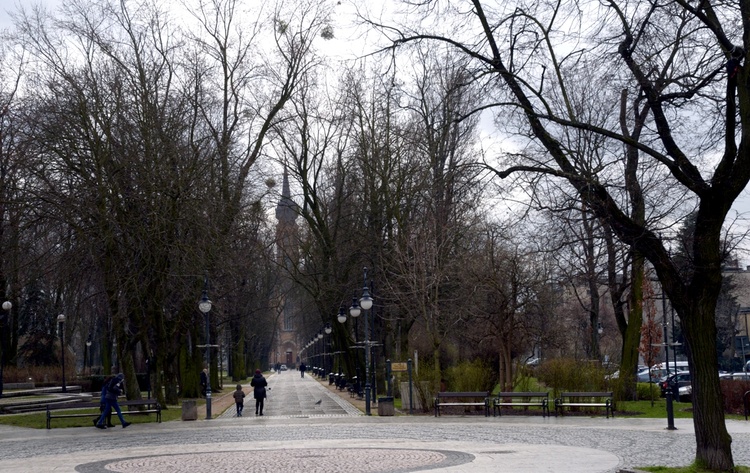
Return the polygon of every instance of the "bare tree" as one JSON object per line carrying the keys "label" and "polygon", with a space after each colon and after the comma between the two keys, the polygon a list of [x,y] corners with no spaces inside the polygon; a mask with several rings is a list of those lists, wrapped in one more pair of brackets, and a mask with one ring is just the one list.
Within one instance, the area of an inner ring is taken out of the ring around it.
{"label": "bare tree", "polygon": [[[517,172],[540,172],[567,180],[597,216],[605,221],[615,234],[650,261],[680,317],[689,352],[701,356],[692,356],[694,421],[697,442],[696,462],[718,472],[733,469],[730,439],[725,426],[718,375],[714,313],[721,284],[720,236],[727,211],[750,179],[750,153],[746,152],[742,119],[750,104],[745,98],[747,69],[742,65],[750,45],[732,43],[749,35],[743,34],[749,27],[737,5],[690,4],[684,1],[664,5],[606,2],[606,9],[575,9],[574,4],[518,4],[509,9],[491,8],[479,0],[472,0],[470,14],[444,16],[427,31],[415,31],[409,27],[383,29],[398,45],[416,41],[435,40],[452,45],[504,86],[497,88],[498,102],[510,104],[519,121],[510,123],[544,150],[549,159],[544,162],[526,161],[496,173],[501,178]],[[681,275],[656,231],[628,211],[609,178],[622,178],[622,173],[608,174],[604,168],[588,174],[564,145],[560,136],[571,129],[593,131],[613,142],[634,147],[658,165],[693,196],[698,209],[691,255],[696,269],[687,279]],[[598,125],[580,113],[563,113],[555,105],[567,106],[568,84],[577,79],[564,73],[563,63],[586,57],[590,68],[602,63],[601,75],[639,94],[647,107],[651,133],[634,140],[614,124]],[[570,45],[562,33],[575,12],[581,17],[580,47]],[[414,7],[433,20],[440,12],[439,5],[452,9],[454,4],[428,1]],[[605,30],[618,37],[617,41],[587,41],[586,33]],[[710,151],[719,156],[717,165],[707,169],[702,156]],[[693,116],[703,116],[702,124],[689,121]],[[614,18],[619,21],[617,28],[608,28]],[[410,25],[427,23],[410,20]]]}

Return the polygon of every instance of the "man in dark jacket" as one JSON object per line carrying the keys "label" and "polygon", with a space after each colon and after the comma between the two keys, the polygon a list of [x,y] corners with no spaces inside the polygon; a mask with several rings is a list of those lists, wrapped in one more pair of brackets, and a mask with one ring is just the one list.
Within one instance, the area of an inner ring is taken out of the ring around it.
{"label": "man in dark jacket", "polygon": [[121,372],[108,383],[105,395],[105,408],[96,426],[97,428],[104,429],[108,428],[104,424],[106,414],[110,409],[114,408],[121,422],[123,428],[129,427],[130,423],[125,421],[116,398],[122,393],[124,379],[124,375]]}
{"label": "man in dark jacket", "polygon": [[251,380],[251,385],[254,389],[254,397],[256,401],[256,406],[255,410],[256,415],[263,416],[264,399],[266,398],[266,392],[267,380],[263,376],[260,369],[256,369],[255,374]]}
{"label": "man in dark jacket", "polygon": [[[108,376],[104,381],[102,387],[100,395],[100,413],[105,412],[106,402],[106,395],[110,381],[115,378]],[[106,410],[106,427],[114,427],[111,421],[112,413],[111,407],[110,409]],[[98,418],[93,420],[94,426],[96,426],[99,420]]]}

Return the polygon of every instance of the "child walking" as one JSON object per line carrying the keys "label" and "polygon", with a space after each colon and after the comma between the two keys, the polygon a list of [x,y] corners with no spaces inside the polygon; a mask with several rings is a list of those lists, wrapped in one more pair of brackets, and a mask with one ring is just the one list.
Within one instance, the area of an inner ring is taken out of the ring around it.
{"label": "child walking", "polygon": [[242,410],[243,412],[245,394],[242,389],[242,385],[238,384],[237,383],[236,390],[233,394],[235,400],[236,406],[236,417],[242,417]]}

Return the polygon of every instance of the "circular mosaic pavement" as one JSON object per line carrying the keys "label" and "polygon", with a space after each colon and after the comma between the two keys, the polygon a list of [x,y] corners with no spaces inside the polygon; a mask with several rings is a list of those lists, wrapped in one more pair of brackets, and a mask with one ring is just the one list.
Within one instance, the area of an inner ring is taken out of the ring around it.
{"label": "circular mosaic pavement", "polygon": [[83,473],[103,472],[142,473],[153,473],[190,471],[191,473],[244,472],[303,472],[350,473],[354,471],[365,473],[396,473],[422,471],[459,465],[471,462],[475,458],[471,454],[455,451],[437,450],[360,448],[352,449],[326,448],[314,449],[308,448],[289,449],[232,451],[144,456],[100,461],[77,466],[76,471]]}

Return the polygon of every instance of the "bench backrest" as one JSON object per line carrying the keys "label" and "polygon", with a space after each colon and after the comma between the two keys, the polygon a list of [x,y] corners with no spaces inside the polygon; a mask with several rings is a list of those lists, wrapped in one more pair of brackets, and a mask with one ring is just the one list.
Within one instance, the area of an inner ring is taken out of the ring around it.
{"label": "bench backrest", "polygon": [[488,392],[438,392],[437,395],[438,398],[459,397],[489,397],[490,393]]}
{"label": "bench backrest", "polygon": [[157,405],[158,403],[159,402],[154,399],[142,399],[138,400],[127,400],[119,401],[118,404],[123,405],[128,405],[132,406],[137,405]]}
{"label": "bench backrest", "polygon": [[548,397],[550,393],[546,392],[500,392],[496,397]]}
{"label": "bench backrest", "polygon": [[562,392],[559,397],[612,397],[614,393],[610,392]]}

